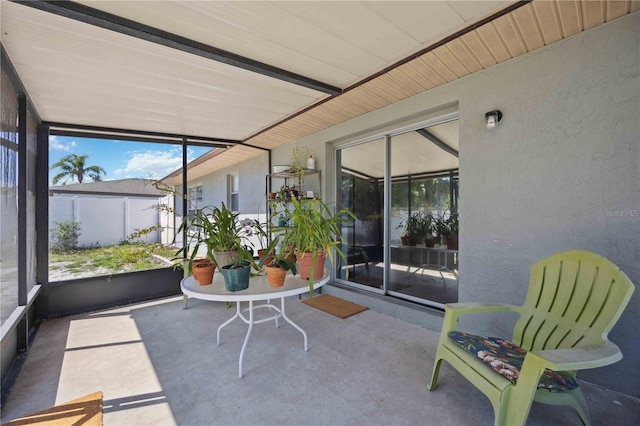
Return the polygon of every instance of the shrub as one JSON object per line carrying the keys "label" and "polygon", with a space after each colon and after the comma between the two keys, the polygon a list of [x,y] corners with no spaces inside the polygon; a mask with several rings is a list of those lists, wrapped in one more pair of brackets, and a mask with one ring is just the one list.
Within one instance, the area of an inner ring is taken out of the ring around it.
{"label": "shrub", "polygon": [[78,239],[80,235],[80,222],[73,220],[63,222],[55,222],[55,226],[51,231],[51,249],[59,251],[69,251],[78,247]]}

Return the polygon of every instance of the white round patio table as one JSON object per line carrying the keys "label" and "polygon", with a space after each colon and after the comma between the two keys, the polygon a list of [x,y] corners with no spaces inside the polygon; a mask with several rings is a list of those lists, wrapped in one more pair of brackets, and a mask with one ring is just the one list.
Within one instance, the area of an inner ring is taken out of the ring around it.
{"label": "white round patio table", "polygon": [[[217,328],[217,345],[220,345],[220,334],[222,329],[238,318],[242,320],[249,325],[239,357],[239,377],[243,378],[243,358],[254,324],[275,320],[276,329],[279,325],[277,320],[282,317],[295,328],[302,333],[304,340],[304,351],[308,350],[307,336],[306,332],[286,315],[284,299],[289,296],[300,295],[309,291],[309,281],[287,273],[284,285],[280,287],[270,287],[266,275],[251,277],[248,289],[232,292],[226,289],[223,275],[216,271],[212,285],[201,285],[195,281],[191,274],[181,280],[181,290],[184,295],[184,309],[187,309],[188,297],[204,300],[224,302],[236,302],[236,314]],[[254,320],[254,310],[267,308],[274,315],[258,320]],[[322,278],[314,281],[314,290],[319,288],[328,282],[330,276],[326,269]],[[280,307],[269,303],[273,299],[280,299]],[[249,308],[241,309],[241,302],[248,302]],[[263,304],[253,305],[256,301],[267,301]],[[248,318],[244,315],[248,311]]]}

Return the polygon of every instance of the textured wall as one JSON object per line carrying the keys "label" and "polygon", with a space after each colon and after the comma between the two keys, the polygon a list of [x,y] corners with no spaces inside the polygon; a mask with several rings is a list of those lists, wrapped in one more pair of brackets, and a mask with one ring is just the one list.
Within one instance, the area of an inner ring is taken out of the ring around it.
{"label": "textured wall", "polygon": [[[530,265],[555,252],[575,248],[594,251],[608,257],[623,269],[637,286],[640,282],[640,88],[639,69],[640,11],[614,21],[514,59],[305,138],[299,143],[312,147],[320,159],[325,179],[331,177],[331,145],[361,138],[382,128],[391,128],[423,120],[435,111],[458,103],[460,118],[460,301],[483,300],[521,304],[526,294]],[[580,372],[581,378],[640,398],[640,320],[640,291],[637,291],[619,322],[609,335],[621,348],[625,358],[613,366]],[[514,318],[499,315],[460,321],[467,330],[509,337]],[[505,115],[497,131],[487,132],[484,128],[484,112],[499,108]],[[274,158],[284,159],[291,147],[284,147],[274,153]]]}
{"label": "textured wall", "polygon": [[[529,268],[532,263],[555,252],[575,248],[594,251],[610,259],[624,270],[636,284],[640,284],[640,150],[639,43],[640,13],[629,16],[512,61],[469,79],[473,95],[461,101],[460,153],[461,209],[461,264],[460,301],[489,300],[521,304],[527,289]],[[614,366],[582,372],[579,377],[640,397],[640,368],[639,331],[640,293],[638,291],[609,338],[622,348],[625,359]],[[469,319],[461,323],[479,332],[510,336],[510,323],[497,316],[484,323]],[[485,112],[498,107],[504,114],[503,122],[496,132],[483,131],[480,119]]]}
{"label": "textured wall", "polygon": [[262,214],[265,210],[265,187],[264,189],[265,176],[268,172],[268,154],[264,153],[245,162],[202,177],[203,178],[193,180],[190,185],[202,184],[203,188],[203,205],[220,207],[222,202],[227,202],[227,175],[236,173],[240,176],[239,185],[239,210],[243,213],[251,214],[257,213],[259,208]]}

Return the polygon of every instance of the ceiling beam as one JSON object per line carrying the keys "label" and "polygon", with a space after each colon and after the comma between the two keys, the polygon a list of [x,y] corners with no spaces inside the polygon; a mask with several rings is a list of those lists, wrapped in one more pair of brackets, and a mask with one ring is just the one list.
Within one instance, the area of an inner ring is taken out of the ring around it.
{"label": "ceiling beam", "polygon": [[263,75],[334,96],[342,93],[342,89],[301,75],[248,58],[193,40],[134,21],[71,1],[23,0],[10,0],[16,3],[106,29],[171,48]]}
{"label": "ceiling beam", "polygon": [[428,140],[435,144],[435,145],[451,155],[452,155],[458,158],[459,154],[457,150],[448,145],[443,141],[431,133],[424,129],[417,129],[416,132]]}

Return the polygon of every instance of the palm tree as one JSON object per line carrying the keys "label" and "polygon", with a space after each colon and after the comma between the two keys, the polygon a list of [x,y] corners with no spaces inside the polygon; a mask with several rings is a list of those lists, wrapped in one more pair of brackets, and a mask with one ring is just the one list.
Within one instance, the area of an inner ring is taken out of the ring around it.
{"label": "palm tree", "polygon": [[54,185],[65,177],[76,178],[79,183],[83,183],[84,177],[86,175],[94,181],[101,181],[101,174],[106,175],[106,171],[101,167],[97,166],[85,166],[88,155],[81,155],[71,154],[62,158],[51,167],[51,169],[60,168],[62,171],[53,177],[52,182]]}

